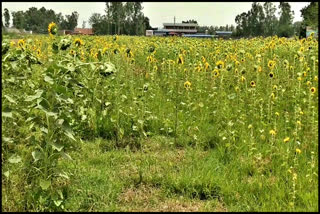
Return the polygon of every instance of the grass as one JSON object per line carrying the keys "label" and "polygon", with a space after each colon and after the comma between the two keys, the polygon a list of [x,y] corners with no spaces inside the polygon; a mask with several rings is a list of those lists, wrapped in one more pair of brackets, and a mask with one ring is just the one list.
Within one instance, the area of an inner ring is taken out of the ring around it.
{"label": "grass", "polygon": [[[288,194],[284,180],[280,180],[276,173],[271,170],[276,163],[268,159],[252,161],[246,155],[236,154],[231,151],[226,152],[215,149],[208,150],[191,148],[178,148],[169,144],[170,140],[162,137],[156,137],[143,141],[141,150],[133,151],[128,148],[105,150],[103,145],[107,142],[100,140],[93,142],[86,142],[80,145],[80,150],[70,154],[74,161],[61,160],[59,166],[63,169],[73,173],[71,184],[68,191],[68,200],[64,206],[67,211],[258,211],[284,211],[289,208],[283,206],[285,202],[280,200],[284,197],[280,193]],[[318,204],[307,204],[311,201],[303,200],[304,204],[309,211],[313,211]]]}

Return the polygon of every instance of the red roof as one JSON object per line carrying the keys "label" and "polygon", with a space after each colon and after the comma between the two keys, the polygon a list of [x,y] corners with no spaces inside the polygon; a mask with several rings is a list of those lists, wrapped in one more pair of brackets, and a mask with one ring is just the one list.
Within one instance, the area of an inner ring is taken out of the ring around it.
{"label": "red roof", "polygon": [[86,35],[93,35],[93,30],[89,28],[76,28],[75,27],[74,32],[80,33]]}

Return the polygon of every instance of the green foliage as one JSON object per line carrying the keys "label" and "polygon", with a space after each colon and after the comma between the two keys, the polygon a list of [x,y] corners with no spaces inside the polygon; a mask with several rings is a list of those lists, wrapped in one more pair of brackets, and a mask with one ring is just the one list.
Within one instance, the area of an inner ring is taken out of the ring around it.
{"label": "green foliage", "polygon": [[119,34],[134,35],[144,35],[146,29],[152,29],[149,22],[149,18],[144,16],[142,12],[142,7],[141,2],[125,2],[127,3],[119,2],[106,2],[106,15],[102,15],[97,13],[92,14],[89,20],[90,25],[91,24],[94,31],[97,35],[108,34],[116,34],[121,35]]}
{"label": "green foliage", "polygon": [[43,7],[39,9],[32,7],[25,11],[12,11],[12,18],[13,26],[19,29],[24,29],[28,31],[33,31],[33,33],[37,33],[46,34],[48,33],[48,27],[49,23],[53,22],[57,24],[60,29],[73,30],[77,25],[78,18],[79,14],[73,11],[71,15],[67,15],[65,20],[61,13],[56,13],[51,9],[48,10]]}
{"label": "green foliage", "polygon": [[5,27],[7,27],[8,29],[10,22],[10,14],[8,9],[6,7],[4,10],[5,25]]}
{"label": "green foliage", "polygon": [[303,18],[303,24],[306,26],[310,26],[316,28],[318,28],[318,10],[319,10],[318,6],[318,2],[311,2],[309,5],[302,9],[301,10],[301,15]]}

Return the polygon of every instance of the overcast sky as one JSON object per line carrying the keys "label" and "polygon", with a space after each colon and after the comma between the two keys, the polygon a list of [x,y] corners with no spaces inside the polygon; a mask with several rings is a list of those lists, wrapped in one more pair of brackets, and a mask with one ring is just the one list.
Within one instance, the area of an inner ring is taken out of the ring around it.
{"label": "overcast sky", "polygon": [[[251,9],[252,2],[173,2],[146,2],[142,3],[144,15],[150,19],[150,26],[162,28],[164,23],[173,22],[175,15],[177,24],[190,19],[197,20],[200,26],[217,26],[235,24],[235,16],[243,12],[246,12]],[[25,11],[31,7],[36,7],[39,9],[44,6],[47,9],[52,9],[57,13],[61,12],[64,15],[70,15],[74,11],[79,12],[78,27],[82,26],[83,21],[87,22],[86,27],[90,27],[88,23],[90,16],[94,13],[104,14],[105,6],[105,2],[2,2],[2,14],[5,7],[11,12],[21,10]],[[294,13],[294,21],[301,21],[302,19],[300,10],[309,4],[308,2],[289,2]],[[278,7],[279,3],[275,2],[274,4]]]}

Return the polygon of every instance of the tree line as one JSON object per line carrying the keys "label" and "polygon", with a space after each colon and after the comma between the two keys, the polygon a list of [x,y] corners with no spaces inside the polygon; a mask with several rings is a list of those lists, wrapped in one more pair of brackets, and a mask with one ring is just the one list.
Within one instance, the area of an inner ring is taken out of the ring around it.
{"label": "tree line", "polygon": [[306,26],[318,27],[318,2],[312,2],[306,7],[301,10],[303,21],[293,23],[294,13],[291,9],[290,3],[286,2],[280,2],[278,7],[280,11],[279,12],[280,17],[278,19],[276,16],[276,9],[275,5],[271,2],[266,2],[262,5],[254,1],[251,8],[248,12],[244,12],[240,14],[235,17],[236,27],[235,31],[234,36],[241,37],[270,36],[276,35],[280,37],[290,37],[296,35],[300,37],[305,37]]}
{"label": "tree line", "polygon": [[108,34],[116,34],[121,35],[119,34],[134,35],[145,35],[145,30],[152,29],[149,22],[149,18],[145,16],[142,11],[143,7],[142,6],[142,2],[106,2],[105,14],[102,15],[98,13],[95,13],[90,17],[89,22],[91,25],[95,34],[99,35]]}
{"label": "tree line", "polygon": [[[79,14],[75,11],[70,15],[66,15],[64,16],[60,13],[56,13],[51,9],[48,10],[43,7],[39,9],[35,7],[31,7],[26,11],[14,11],[11,13],[12,17],[12,26],[18,29],[24,29],[28,31],[32,31],[35,33],[44,33],[44,34],[48,32],[48,27],[49,23],[54,22],[59,26],[59,29],[70,30],[74,30],[78,23]],[[10,16],[9,9],[5,8],[4,10],[5,26],[9,28]]]}

